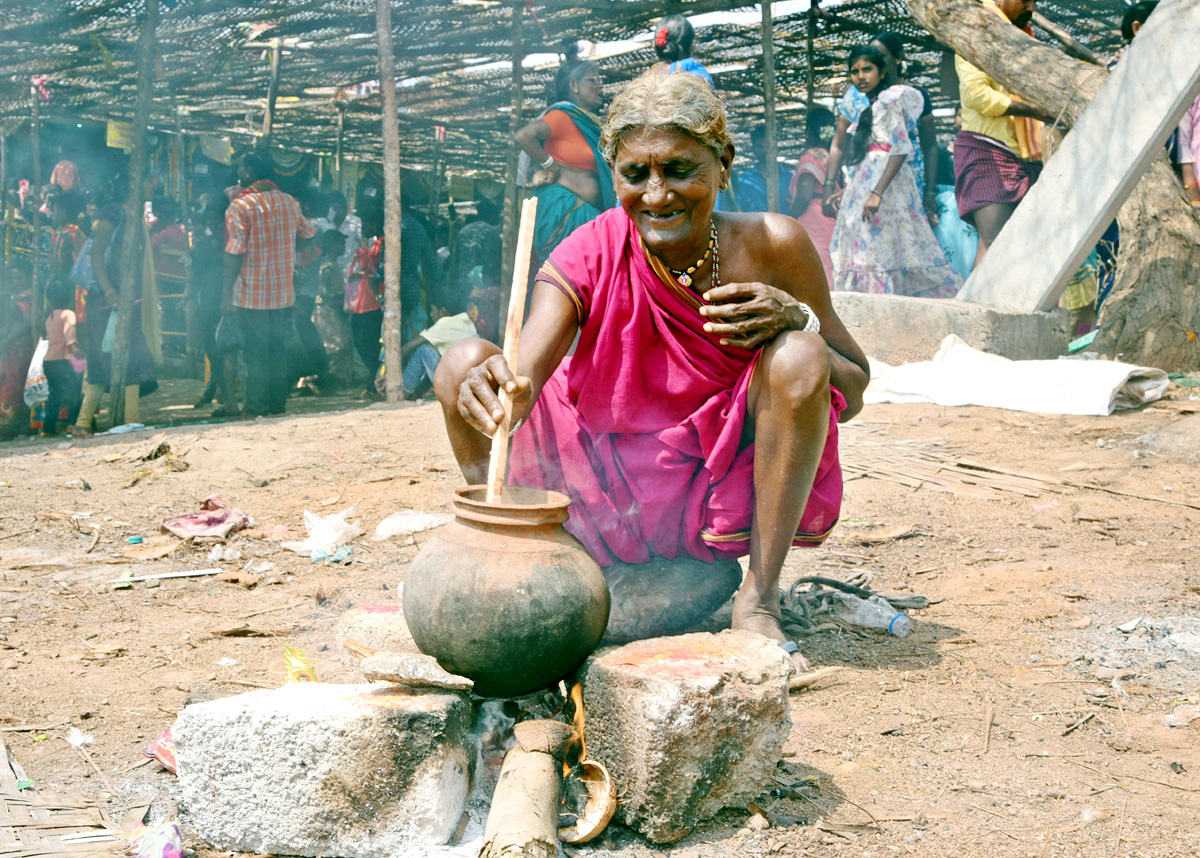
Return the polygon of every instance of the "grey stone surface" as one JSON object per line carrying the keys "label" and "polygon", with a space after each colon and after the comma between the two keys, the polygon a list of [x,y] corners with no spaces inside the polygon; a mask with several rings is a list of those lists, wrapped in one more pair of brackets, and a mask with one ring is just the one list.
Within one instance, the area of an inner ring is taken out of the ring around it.
{"label": "grey stone surface", "polygon": [[602,569],[610,592],[611,607],[604,643],[620,643],[693,631],[734,595],[742,580],[742,570],[737,560],[725,559],[711,564],[689,558],[655,559],[642,565],[618,563]]}
{"label": "grey stone surface", "polygon": [[340,674],[321,677],[336,682],[358,683],[364,681],[359,661],[343,648],[342,643],[349,638],[377,650],[400,653],[420,653],[406,623],[398,592],[396,602],[367,605],[346,611],[335,624],[334,630],[336,653],[340,666]]}
{"label": "grey stone surface", "polygon": [[932,359],[945,336],[954,333],[974,348],[1014,360],[1052,359],[1067,353],[1069,313],[1060,309],[1048,312],[1019,312],[954,301],[897,296],[834,292],[831,296],[838,316],[867,355],[893,365]]}
{"label": "grey stone surface", "polygon": [[658,843],[674,842],[725,807],[743,807],[768,788],[791,725],[788,697],[789,661],[779,645],[761,636],[741,631],[726,631],[715,635],[702,633],[641,641],[597,652],[586,662],[582,676],[586,720],[585,737],[589,757],[605,765],[621,791],[618,819]]}
{"label": "grey stone surface", "polygon": [[430,687],[469,692],[475,685],[471,679],[450,673],[441,668],[434,657],[422,654],[406,653],[380,652],[364,659],[359,667],[367,681],[387,681],[415,688]]}
{"label": "grey stone surface", "polygon": [[466,696],[449,692],[414,692],[398,686],[298,683],[186,707],[174,726],[182,811],[199,836],[218,850],[351,858],[415,858],[429,854],[451,838],[466,806],[476,748],[469,734],[473,712]]}

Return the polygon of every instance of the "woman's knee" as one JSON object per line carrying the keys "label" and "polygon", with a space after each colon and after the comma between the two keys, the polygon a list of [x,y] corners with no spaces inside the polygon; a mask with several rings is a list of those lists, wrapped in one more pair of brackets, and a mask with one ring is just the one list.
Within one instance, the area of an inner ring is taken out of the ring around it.
{"label": "woman's knee", "polygon": [[772,400],[783,399],[797,408],[811,403],[815,397],[824,400],[829,398],[831,359],[828,346],[819,334],[809,332],[791,331],[780,335],[764,349],[761,359],[764,363],[764,376]]}
{"label": "woman's knee", "polygon": [[486,340],[475,338],[467,338],[453,343],[439,361],[435,374],[434,385],[435,392],[443,404],[457,401],[459,389],[465,380],[469,371],[500,351],[499,347]]}

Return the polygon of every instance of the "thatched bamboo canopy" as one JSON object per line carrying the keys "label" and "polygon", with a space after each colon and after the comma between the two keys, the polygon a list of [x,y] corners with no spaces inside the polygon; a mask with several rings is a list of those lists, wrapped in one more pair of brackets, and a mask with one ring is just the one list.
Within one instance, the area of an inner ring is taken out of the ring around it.
{"label": "thatched bamboo canopy", "polygon": [[[323,153],[332,152],[339,88],[346,102],[345,152],[364,161],[380,159],[378,71],[373,0],[163,0],[152,126],[160,130],[225,136],[248,143],[261,127],[269,80],[269,42],[279,39],[283,51],[273,143],[280,148]],[[420,166],[434,162],[434,149],[449,173],[501,173],[509,141],[512,3],[495,0],[393,0],[393,15],[403,162]],[[135,95],[134,66],[142,0],[6,0],[0,7],[0,122],[11,131],[30,116],[30,78],[45,75],[50,101],[42,106],[42,116],[129,120]],[[741,0],[561,0],[517,1],[523,11],[525,54],[557,54],[566,42],[639,40],[626,51],[599,58],[612,92],[655,61],[649,37],[656,19],[674,11],[694,17],[715,12],[743,12],[714,25],[699,17],[696,56],[714,71],[718,88],[728,100],[735,127],[744,132],[762,116],[761,28],[758,7]],[[825,0],[819,12],[814,68],[807,65],[807,1],[776,3],[775,58],[781,154],[793,154],[801,141],[803,107],[810,76],[818,99],[838,96],[845,84],[844,49],[885,28],[900,33],[910,43],[911,77],[932,92],[936,106],[949,107],[957,93],[941,93],[939,70],[942,50],[910,17],[902,0]],[[1099,53],[1110,53],[1121,42],[1117,28],[1125,0],[1043,0],[1038,9]],[[537,112],[554,64],[525,69],[525,113]],[[435,145],[434,125],[446,127],[444,142]]]}

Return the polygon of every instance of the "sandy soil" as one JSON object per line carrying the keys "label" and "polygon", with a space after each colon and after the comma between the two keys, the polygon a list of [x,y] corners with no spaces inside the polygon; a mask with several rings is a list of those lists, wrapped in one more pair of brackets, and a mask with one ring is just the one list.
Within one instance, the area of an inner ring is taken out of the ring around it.
{"label": "sandy soil", "polygon": [[[1109,418],[1050,417],[984,409],[909,405],[870,407],[842,436],[843,457],[918,448],[1067,482],[1030,497],[1007,491],[990,500],[868,477],[848,481],[843,521],[824,548],[792,551],[786,575],[872,573],[878,590],[917,592],[935,600],[904,640],[872,632],[823,634],[801,641],[814,664],[844,667],[837,676],[793,697],[793,729],[779,778],[796,786],[760,801],[778,822],[811,822],[756,830],[749,812],[731,809],[678,844],[660,849],[616,826],[579,854],[890,856],[1193,856],[1200,853],[1200,751],[1193,726],[1166,727],[1168,715],[1186,723],[1190,703],[1200,715],[1200,657],[1167,641],[1172,632],[1200,631],[1196,539],[1200,501],[1200,417],[1186,390],[1173,389],[1171,401]],[[163,438],[187,468],[136,458],[159,442],[157,432],[82,441],[21,442],[0,448],[0,730],[38,788],[101,799],[116,815],[135,805],[172,802],[173,777],[140,755],[190,697],[280,684],[284,642],[304,647],[329,679],[339,671],[331,630],[337,616],[349,607],[390,600],[418,546],[360,539],[348,565],[315,565],[279,546],[302,533],[302,510],[328,513],[356,504],[370,533],[383,516],[406,507],[440,512],[459,481],[434,404],[392,407],[381,406],[244,423],[173,428]],[[153,546],[163,517],[193,510],[211,492],[252,515],[256,527],[230,540],[245,558],[276,564],[253,590],[210,578],[177,579],[115,591],[108,582],[130,567],[138,574],[211,567],[207,547],[185,547],[160,560],[131,560],[122,551]],[[63,740],[70,725],[94,735],[91,754],[103,778]],[[212,633],[246,624],[271,636],[230,638]],[[874,536],[906,529],[910,536],[876,542]],[[1140,617],[1144,621],[1130,634],[1115,627]]]}

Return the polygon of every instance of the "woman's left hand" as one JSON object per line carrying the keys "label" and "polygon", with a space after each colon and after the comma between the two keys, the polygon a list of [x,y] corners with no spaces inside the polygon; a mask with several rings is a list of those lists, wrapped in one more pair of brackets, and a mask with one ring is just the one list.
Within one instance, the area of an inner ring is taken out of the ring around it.
{"label": "woman's left hand", "polygon": [[864,221],[868,221],[877,214],[882,202],[882,196],[876,191],[872,191],[868,196],[863,206],[862,215]]}
{"label": "woman's left hand", "polygon": [[802,329],[807,321],[806,315],[796,299],[782,290],[760,282],[724,284],[708,290],[703,297],[712,303],[701,307],[700,312],[706,319],[704,331],[720,335],[722,344],[754,349],[768,342],[782,331]]}

